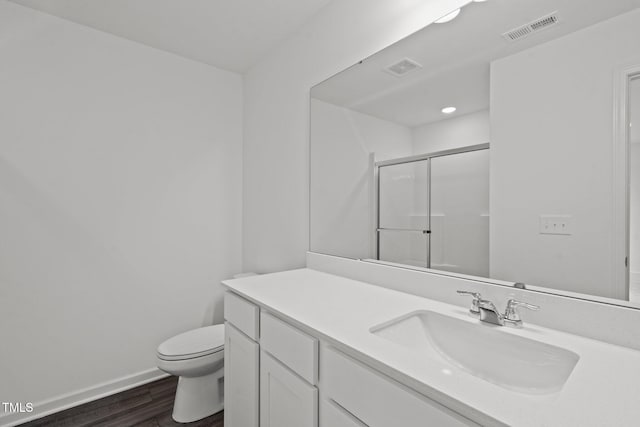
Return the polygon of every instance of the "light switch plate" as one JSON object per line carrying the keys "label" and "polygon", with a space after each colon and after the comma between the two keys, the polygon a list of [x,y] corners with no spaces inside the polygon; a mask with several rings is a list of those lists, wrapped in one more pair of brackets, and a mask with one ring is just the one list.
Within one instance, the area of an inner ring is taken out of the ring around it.
{"label": "light switch plate", "polygon": [[572,215],[540,215],[540,223],[539,230],[540,234],[570,235],[572,234]]}

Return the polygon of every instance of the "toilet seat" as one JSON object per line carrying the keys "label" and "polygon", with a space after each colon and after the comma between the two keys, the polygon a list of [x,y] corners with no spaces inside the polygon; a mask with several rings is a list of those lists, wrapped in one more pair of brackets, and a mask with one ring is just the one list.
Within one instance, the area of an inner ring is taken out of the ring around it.
{"label": "toilet seat", "polygon": [[220,324],[200,328],[182,333],[167,340],[158,346],[157,353],[158,358],[167,361],[175,361],[192,359],[209,355],[223,351],[224,347],[224,325]]}

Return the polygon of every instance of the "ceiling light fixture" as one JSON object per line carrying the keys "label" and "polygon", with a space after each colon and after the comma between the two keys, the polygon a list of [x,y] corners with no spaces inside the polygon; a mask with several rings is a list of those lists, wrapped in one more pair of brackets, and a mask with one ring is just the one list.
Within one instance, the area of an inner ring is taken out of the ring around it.
{"label": "ceiling light fixture", "polygon": [[446,107],[442,108],[441,112],[445,114],[451,114],[455,112],[457,110],[456,107]]}
{"label": "ceiling light fixture", "polygon": [[435,21],[433,22],[441,24],[449,22],[456,18],[459,14],[461,10],[459,7],[458,9],[457,9],[442,17]]}

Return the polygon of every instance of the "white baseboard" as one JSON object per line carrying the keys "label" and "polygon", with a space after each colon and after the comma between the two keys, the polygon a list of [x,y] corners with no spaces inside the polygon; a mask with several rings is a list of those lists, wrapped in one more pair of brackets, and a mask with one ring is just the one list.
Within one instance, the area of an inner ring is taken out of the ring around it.
{"label": "white baseboard", "polygon": [[86,388],[39,402],[34,402],[34,411],[31,413],[16,413],[0,414],[0,427],[9,427],[14,426],[43,417],[73,407],[140,386],[169,376],[169,375],[156,368],[151,369]]}

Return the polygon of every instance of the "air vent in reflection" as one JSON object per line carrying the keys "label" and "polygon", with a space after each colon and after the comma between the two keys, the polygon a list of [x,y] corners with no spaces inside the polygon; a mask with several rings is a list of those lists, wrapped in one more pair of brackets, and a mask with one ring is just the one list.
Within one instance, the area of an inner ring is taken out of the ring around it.
{"label": "air vent in reflection", "polygon": [[397,77],[401,77],[422,67],[420,64],[408,58],[404,58],[404,59],[383,69],[387,72]]}
{"label": "air vent in reflection", "polygon": [[545,16],[526,24],[511,30],[502,34],[503,37],[509,41],[516,41],[532,34],[548,28],[560,22],[557,12]]}

